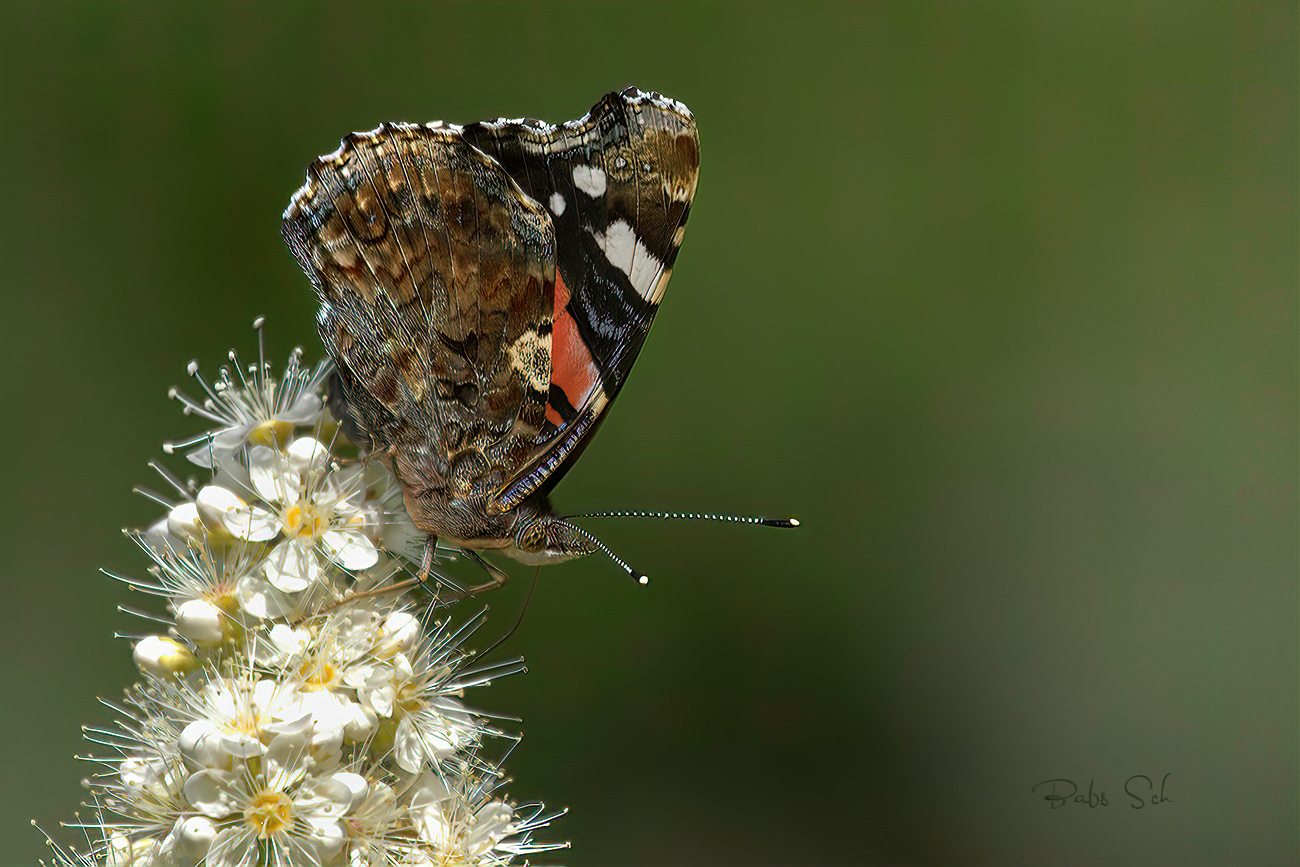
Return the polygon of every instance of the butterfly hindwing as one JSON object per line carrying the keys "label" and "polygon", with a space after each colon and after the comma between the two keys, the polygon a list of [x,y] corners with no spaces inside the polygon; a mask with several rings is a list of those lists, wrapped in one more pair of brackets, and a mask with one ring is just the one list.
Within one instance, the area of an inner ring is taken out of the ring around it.
{"label": "butterfly hindwing", "polygon": [[349,136],[337,152],[314,163],[284,217],[285,239],[316,287],[321,303],[318,324],[324,344],[336,363],[339,395],[332,403],[372,450],[386,453],[418,524],[421,497],[437,506],[435,534],[471,539],[507,531],[493,526],[487,507],[494,494],[530,460],[543,427],[551,374],[550,344],[555,290],[555,240],[549,215],[518,187],[499,166],[454,131],[388,123],[373,132]]}

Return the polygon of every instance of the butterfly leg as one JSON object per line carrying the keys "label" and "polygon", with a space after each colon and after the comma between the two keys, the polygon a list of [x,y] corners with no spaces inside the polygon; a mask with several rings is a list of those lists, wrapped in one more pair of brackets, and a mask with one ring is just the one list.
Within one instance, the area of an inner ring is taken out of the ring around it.
{"label": "butterfly leg", "polygon": [[509,575],[475,551],[467,549],[464,553],[486,571],[491,579],[489,582],[464,591],[464,596],[472,596],[502,587],[510,581]]}
{"label": "butterfly leg", "polygon": [[420,567],[417,577],[420,583],[424,584],[427,580],[432,570],[433,563],[436,546],[436,537],[428,537],[424,551]]}
{"label": "butterfly leg", "polygon": [[[418,573],[413,577],[392,584],[363,591],[350,592],[337,602],[323,609],[327,612],[343,604],[388,593],[404,593],[416,587],[427,583],[431,575],[439,585],[450,584],[447,580],[432,571],[436,548],[436,538],[430,537],[425,548]],[[471,591],[453,598],[462,598],[477,591]]]}
{"label": "butterfly leg", "polygon": [[518,629],[522,623],[536,588],[541,567],[537,566],[529,590],[519,615],[514,625],[503,635],[482,651],[475,654],[476,658],[485,656],[509,639]]}

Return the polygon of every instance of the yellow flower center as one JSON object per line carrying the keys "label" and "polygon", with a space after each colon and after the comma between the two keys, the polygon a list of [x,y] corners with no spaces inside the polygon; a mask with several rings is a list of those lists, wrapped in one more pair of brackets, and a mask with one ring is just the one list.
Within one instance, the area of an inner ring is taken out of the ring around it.
{"label": "yellow flower center", "polygon": [[299,668],[297,673],[301,681],[301,689],[308,692],[325,690],[330,688],[338,681],[339,672],[333,665],[325,661],[312,660],[303,663]]}
{"label": "yellow flower center", "polygon": [[272,448],[282,449],[288,444],[294,430],[294,425],[288,422],[272,419],[260,423],[249,432],[248,439],[251,444],[268,446]]}
{"label": "yellow flower center", "polygon": [[259,838],[264,839],[285,829],[290,823],[293,811],[291,799],[282,792],[274,791],[265,791],[256,795],[244,812],[245,821],[257,831]]}
{"label": "yellow flower center", "polygon": [[408,681],[396,689],[395,702],[398,708],[406,714],[411,714],[422,710],[428,706],[427,702],[422,696],[420,685],[412,681]]}
{"label": "yellow flower center", "polygon": [[308,501],[299,501],[289,505],[282,516],[282,522],[285,534],[290,537],[301,534],[313,538],[317,537],[329,527],[325,516],[320,513]]}
{"label": "yellow flower center", "polygon": [[239,606],[239,602],[233,590],[224,590],[206,595],[204,596],[208,601],[227,615],[231,615],[237,613]]}

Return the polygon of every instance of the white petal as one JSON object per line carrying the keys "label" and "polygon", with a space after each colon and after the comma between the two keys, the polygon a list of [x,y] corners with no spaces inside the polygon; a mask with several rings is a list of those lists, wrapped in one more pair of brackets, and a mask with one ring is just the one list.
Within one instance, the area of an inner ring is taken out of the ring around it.
{"label": "white petal", "polygon": [[209,720],[197,720],[187,725],[181,732],[178,745],[180,754],[189,767],[197,769],[229,769],[231,764],[230,755],[223,747],[223,741],[219,727]]}
{"label": "white petal", "polygon": [[209,681],[203,691],[203,697],[209,712],[209,716],[221,719],[229,719],[239,716],[248,705],[248,694],[251,686],[243,682],[225,679]]}
{"label": "white petal", "polygon": [[299,538],[284,541],[273,549],[263,566],[263,572],[267,579],[276,589],[289,593],[301,591],[319,580],[321,576],[321,566],[310,544]]}
{"label": "white petal", "polygon": [[134,797],[154,781],[157,776],[150,762],[142,757],[132,756],[119,763],[118,770],[118,776],[123,788],[130,797]]}
{"label": "white petal", "polygon": [[193,463],[206,469],[212,469],[219,457],[215,452],[214,444],[210,441],[202,443],[196,448],[186,454],[186,458]]}
{"label": "white petal", "polygon": [[166,516],[156,521],[146,529],[142,539],[152,551],[162,554],[177,551],[177,538],[169,533]]}
{"label": "white petal", "polygon": [[286,707],[295,704],[299,694],[297,688],[270,678],[265,678],[258,681],[253,687],[251,705],[262,715],[272,715],[282,719],[288,716],[282,711]]}
{"label": "white petal", "polygon": [[475,855],[487,852],[501,840],[510,834],[510,824],[513,818],[513,810],[501,801],[491,801],[475,812],[466,846]]}
{"label": "white petal", "polygon": [[358,774],[350,772],[338,772],[333,775],[334,781],[346,787],[348,794],[348,812],[359,806],[370,793],[370,785],[366,778]]}
{"label": "white petal", "polygon": [[226,616],[220,608],[206,599],[191,599],[178,606],[176,610],[176,629],[184,637],[199,644],[211,646],[221,643],[225,638],[225,630]]}
{"label": "white petal", "polygon": [[322,533],[321,544],[335,561],[345,569],[356,571],[367,569],[378,563],[379,555],[377,550],[366,535],[358,530],[352,529],[345,530],[333,529]]}
{"label": "white petal", "polygon": [[[234,427],[226,428],[215,433],[212,438],[212,444],[210,454],[219,458],[229,455],[243,446],[252,426],[247,424]],[[202,451],[209,452],[206,446]]]}
{"label": "white petal", "polygon": [[413,808],[414,818],[417,825],[419,838],[432,844],[437,848],[445,850],[450,849],[456,845],[456,835],[441,807],[441,803],[435,803],[425,806],[422,810]]}
{"label": "white petal", "polygon": [[256,446],[249,451],[249,472],[251,484],[260,497],[268,503],[280,503],[295,499],[298,485],[297,478],[282,455],[265,446]]}
{"label": "white petal", "polygon": [[310,841],[309,846],[315,849],[315,862],[321,864],[334,864],[341,854],[348,838],[343,823],[336,819],[323,817],[309,817],[305,820],[310,827]]}
{"label": "white petal", "polygon": [[263,746],[257,734],[234,729],[224,729],[221,733],[221,748],[232,757],[244,759],[259,756],[263,751]]}
{"label": "white petal", "polygon": [[[354,799],[354,790],[348,781],[337,779],[344,774],[334,774],[323,777],[309,778],[299,787],[295,795],[295,803],[311,803],[311,811],[320,816],[338,817],[350,812],[355,803],[359,803],[360,798]],[[365,780],[354,774],[350,774],[362,781],[361,798],[366,794]]]}
{"label": "white petal", "polygon": [[401,677],[410,678],[414,676],[414,668],[409,658],[406,653],[399,653],[390,660],[390,665]]}
{"label": "white petal", "polygon": [[257,836],[245,825],[236,825],[235,827],[221,831],[213,841],[204,864],[208,867],[256,867],[258,848],[256,844]]}
{"label": "white petal", "polygon": [[389,615],[383,622],[381,627],[384,637],[376,652],[382,656],[388,656],[400,651],[411,650],[419,640],[421,627],[420,619],[408,611],[400,610]]}
{"label": "white petal", "polygon": [[396,687],[390,683],[385,683],[377,688],[364,689],[363,700],[378,716],[386,718],[392,716],[396,694]]}
{"label": "white petal", "polygon": [[433,772],[426,772],[419,777],[418,785],[414,788],[411,799],[411,806],[413,810],[422,810],[453,797],[453,793],[441,774]]}
{"label": "white petal", "polygon": [[297,603],[292,597],[277,590],[259,575],[247,575],[238,581],[236,587],[236,596],[242,610],[254,617],[265,619],[285,617],[297,611]]}
{"label": "white petal", "polygon": [[295,703],[278,709],[278,718],[265,721],[260,728],[263,732],[274,737],[285,736],[302,740],[306,740],[310,738],[313,726],[311,715]]}
{"label": "white petal", "polygon": [[268,787],[281,790],[288,788],[304,777],[309,768],[309,739],[301,734],[279,734],[274,737],[267,748],[264,760],[264,773]]}
{"label": "white petal", "polygon": [[357,703],[348,702],[350,713],[344,723],[344,730],[345,740],[351,743],[363,743],[369,739],[378,724],[378,718],[372,711]]}
{"label": "white petal", "polygon": [[175,829],[177,850],[197,862],[206,857],[218,833],[216,826],[207,816],[190,816],[179,821]]}
{"label": "white petal", "polygon": [[410,773],[417,773],[424,768],[425,753],[417,732],[411,724],[409,717],[402,719],[398,726],[393,747],[394,757],[399,767]]}
{"label": "white petal", "polygon": [[[314,763],[313,772],[320,774],[338,766],[342,759],[342,749],[345,738],[345,729],[343,723],[338,720],[339,715],[336,711],[328,722],[316,721],[311,740],[310,754]],[[338,704],[352,704],[341,699]]]}
{"label": "white petal", "polygon": [[133,649],[133,657],[137,666],[143,673],[159,677],[186,673],[198,665],[198,661],[189,648],[174,639],[158,636],[148,636],[138,642]]}
{"label": "white petal", "polygon": [[179,539],[188,539],[201,540],[207,534],[200,517],[198,507],[195,503],[186,502],[175,507],[169,511],[166,520],[166,526],[168,533]]}
{"label": "white petal", "polygon": [[367,686],[376,676],[381,682],[388,678],[377,674],[381,664],[371,661],[359,661],[347,667],[343,677],[344,682],[347,686],[357,689]]}
{"label": "white petal", "polygon": [[368,656],[378,637],[381,612],[358,605],[340,612],[338,616],[330,619],[331,624],[337,624],[336,632],[340,655],[348,660],[352,660]]}
{"label": "white petal", "polygon": [[225,512],[222,518],[222,525],[227,532],[236,537],[248,541],[268,541],[275,538],[280,533],[280,523],[277,517],[262,507],[246,505],[242,508]]}
{"label": "white petal", "polygon": [[374,781],[368,781],[369,791],[367,796],[358,807],[357,812],[358,817],[362,819],[374,819],[378,821],[383,821],[384,817],[396,808],[397,796],[392,787],[382,782]]}
{"label": "white petal", "polygon": [[460,713],[454,718],[433,707],[420,712],[403,717],[398,725],[395,737],[394,748],[397,762],[405,771],[416,772],[426,764],[433,765],[459,750],[473,738],[474,730],[469,714]]}
{"label": "white petal", "polygon": [[210,484],[201,487],[196,496],[195,506],[199,516],[206,526],[213,530],[225,530],[225,520],[227,515],[233,512],[239,512],[249,510],[249,504],[231,490],[221,485]]}
{"label": "white petal", "polygon": [[269,638],[276,649],[284,658],[290,658],[303,652],[307,648],[311,637],[309,631],[304,628],[296,628],[283,624],[275,624],[270,631]]}
{"label": "white petal", "polygon": [[291,443],[285,453],[290,467],[296,472],[301,473],[317,470],[325,466],[329,458],[329,450],[324,444],[312,437],[300,437]]}
{"label": "white petal", "polygon": [[340,742],[343,736],[343,730],[352,712],[347,708],[354,703],[348,698],[327,689],[303,693],[299,702],[299,707],[310,713],[314,725],[321,735],[328,731],[337,730]]}
{"label": "white petal", "polygon": [[287,421],[297,425],[305,425],[314,423],[321,413],[323,408],[322,400],[314,393],[308,392],[299,396],[292,407],[275,415],[278,420]]}
{"label": "white petal", "polygon": [[109,838],[104,863],[106,867],[138,867],[138,865],[153,864],[155,856],[160,854],[161,847],[156,838],[150,837],[130,839],[120,832],[113,832]]}
{"label": "white petal", "polygon": [[202,770],[190,776],[184,786],[185,799],[202,813],[212,818],[221,819],[242,811],[242,804],[247,797],[238,784],[238,777],[229,771]]}

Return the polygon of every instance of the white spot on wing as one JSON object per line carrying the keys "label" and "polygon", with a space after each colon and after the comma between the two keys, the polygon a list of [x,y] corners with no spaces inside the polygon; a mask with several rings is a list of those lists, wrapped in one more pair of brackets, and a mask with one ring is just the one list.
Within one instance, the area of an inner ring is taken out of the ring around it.
{"label": "white spot on wing", "polygon": [[628,223],[622,220],[617,220],[609,225],[606,232],[593,234],[596,240],[604,252],[608,261],[626,274],[630,275],[638,241],[633,230]]}
{"label": "white spot on wing", "polygon": [[577,188],[593,198],[601,196],[606,192],[606,175],[602,169],[580,164],[573,167],[572,174],[573,182]]}
{"label": "white spot on wing", "polygon": [[549,207],[553,214],[560,217],[564,212],[566,208],[566,202],[563,196],[558,192],[553,192],[549,200]]}
{"label": "white spot on wing", "polygon": [[638,239],[636,249],[629,278],[637,292],[648,301],[658,304],[659,298],[650,294],[655,287],[656,279],[662,271],[662,264],[651,255],[648,250]]}
{"label": "white spot on wing", "polygon": [[605,233],[593,233],[593,236],[604,252],[609,262],[627,275],[635,290],[648,301],[656,304],[659,299],[652,294],[657,282],[657,278],[663,269],[663,264],[651,254],[628,223],[622,220],[617,220],[609,225]]}

